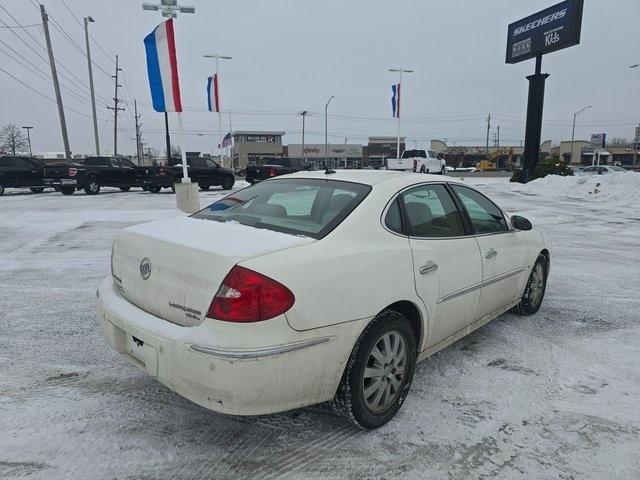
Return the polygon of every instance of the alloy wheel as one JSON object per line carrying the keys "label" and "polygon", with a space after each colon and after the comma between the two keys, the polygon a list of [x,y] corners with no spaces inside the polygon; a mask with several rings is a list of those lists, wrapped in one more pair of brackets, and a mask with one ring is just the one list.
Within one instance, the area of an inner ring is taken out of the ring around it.
{"label": "alloy wheel", "polygon": [[393,330],[384,333],[374,345],[369,353],[367,362],[362,381],[362,388],[365,404],[370,411],[377,413],[382,412],[391,406],[400,392],[404,382],[407,363],[407,349],[405,339],[398,331]]}

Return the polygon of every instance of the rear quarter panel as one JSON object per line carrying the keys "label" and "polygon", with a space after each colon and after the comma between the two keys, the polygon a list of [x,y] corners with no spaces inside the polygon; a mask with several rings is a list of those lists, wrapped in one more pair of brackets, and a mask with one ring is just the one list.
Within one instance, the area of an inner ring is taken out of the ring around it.
{"label": "rear quarter panel", "polygon": [[271,277],[287,286],[295,296],[295,304],[286,314],[289,323],[293,329],[303,331],[353,321],[372,318],[387,306],[397,301],[408,300],[417,306],[426,322],[423,331],[427,332],[426,313],[423,303],[416,294],[413,270],[413,262],[408,239],[389,232],[381,226],[381,215],[390,196],[384,193],[378,195],[374,190],[334,231],[319,241],[244,261],[241,265],[260,272]]}

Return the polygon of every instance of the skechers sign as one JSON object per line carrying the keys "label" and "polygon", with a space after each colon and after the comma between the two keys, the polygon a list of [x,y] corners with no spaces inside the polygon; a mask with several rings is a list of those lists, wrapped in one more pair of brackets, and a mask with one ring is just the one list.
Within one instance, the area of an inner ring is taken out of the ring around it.
{"label": "skechers sign", "polygon": [[506,63],[515,63],[571,46],[579,44],[580,38],[583,4],[583,0],[567,0],[513,23],[508,26],[507,50],[506,55]]}

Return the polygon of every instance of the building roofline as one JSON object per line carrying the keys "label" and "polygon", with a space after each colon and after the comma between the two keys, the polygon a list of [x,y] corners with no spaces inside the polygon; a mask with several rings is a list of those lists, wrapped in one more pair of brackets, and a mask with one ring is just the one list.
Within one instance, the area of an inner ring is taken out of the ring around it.
{"label": "building roofline", "polygon": [[250,135],[278,135],[283,136],[287,133],[283,131],[234,131],[230,134],[233,136],[241,134]]}

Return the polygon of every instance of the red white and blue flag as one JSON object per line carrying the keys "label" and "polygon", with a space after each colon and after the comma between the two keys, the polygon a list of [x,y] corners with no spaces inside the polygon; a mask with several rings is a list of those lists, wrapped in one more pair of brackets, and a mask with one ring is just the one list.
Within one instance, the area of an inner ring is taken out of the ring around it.
{"label": "red white and blue flag", "polygon": [[182,108],[179,81],[174,33],[173,19],[169,19],[157,26],[144,40],[146,55],[149,82],[154,110],[160,112],[182,112]]}
{"label": "red white and blue flag", "polygon": [[218,81],[218,74],[214,74],[213,76],[208,77],[207,90],[207,94],[208,110],[212,112],[220,112],[219,88]]}
{"label": "red white and blue flag", "polygon": [[223,139],[221,144],[218,145],[218,148],[225,148],[231,145],[232,145],[232,137],[230,131],[229,133],[225,135]]}
{"label": "red white and blue flag", "polygon": [[391,86],[392,92],[392,96],[391,100],[392,106],[392,114],[394,118],[400,118],[400,83]]}

